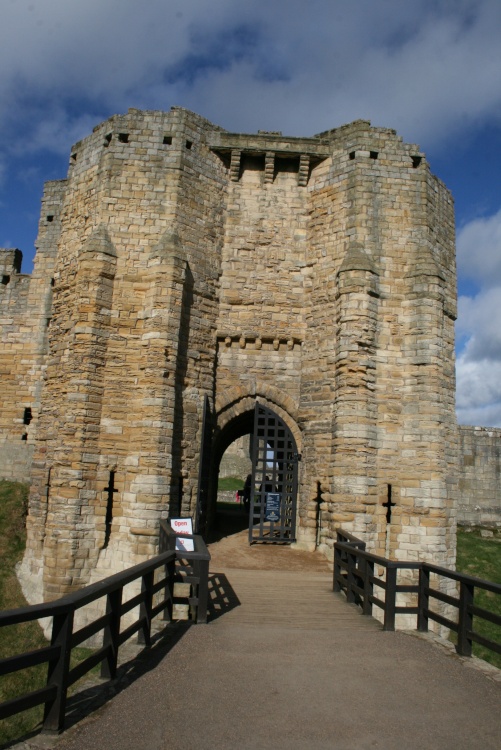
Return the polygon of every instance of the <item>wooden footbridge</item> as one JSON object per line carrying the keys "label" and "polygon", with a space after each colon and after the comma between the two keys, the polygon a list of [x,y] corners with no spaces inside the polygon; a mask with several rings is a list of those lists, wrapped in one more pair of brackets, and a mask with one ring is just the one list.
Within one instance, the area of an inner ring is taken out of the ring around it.
{"label": "wooden footbridge", "polygon": [[[75,709],[79,698],[69,699],[67,729],[63,735],[41,735],[25,742],[23,748],[51,745],[61,750],[95,750],[96,746],[123,750],[168,750],[301,749],[386,750],[499,748],[501,733],[501,673],[472,658],[457,656],[452,645],[429,636],[385,630],[375,618],[361,615],[365,585],[354,571],[344,568],[345,593],[332,593],[332,573],[320,557],[280,546],[240,544],[238,537],[225,539],[212,546],[207,625],[172,624],[167,627],[167,636],[152,640],[151,648],[138,660],[119,666],[102,706],[82,717]],[[147,596],[141,606],[147,622],[152,605]],[[348,603],[345,597],[358,599],[358,603]],[[110,630],[104,640],[110,645]]]}
{"label": "wooden footbridge", "polygon": [[382,627],[374,619],[361,617],[359,608],[354,605],[347,605],[345,597],[332,595],[332,574],[315,572],[291,572],[280,570],[260,570],[222,569],[219,573],[212,573],[210,578],[213,597],[209,606],[210,617],[215,618],[223,614],[225,623],[233,627],[266,625],[270,628],[281,628],[331,631],[333,621],[338,629],[370,631]]}

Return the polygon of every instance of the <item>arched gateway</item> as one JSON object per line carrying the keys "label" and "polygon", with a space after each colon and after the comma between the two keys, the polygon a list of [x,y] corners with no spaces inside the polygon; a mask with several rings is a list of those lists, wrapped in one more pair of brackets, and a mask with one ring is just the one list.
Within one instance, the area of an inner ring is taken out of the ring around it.
{"label": "arched gateway", "polygon": [[298,476],[298,463],[300,458],[294,438],[284,421],[270,409],[257,403],[255,409],[252,449],[252,469],[250,495],[250,509],[249,542],[256,541],[278,543],[290,543],[296,540],[296,511]]}
{"label": "arched gateway", "polygon": [[393,131],[361,121],[308,138],[286,137],[279,133],[232,134],[185,110],[174,107],[169,113],[131,110],[102,124],[72,149],[68,178],[45,186],[34,274],[27,293],[31,344],[12,348],[9,368],[23,377],[6,381],[8,402],[21,399],[31,418],[22,428],[34,450],[24,578],[33,584],[34,597],[53,597],[139,561],[157,551],[159,518],[191,514],[202,530],[210,520],[215,464],[233,438],[253,430],[257,406],[251,539],[287,541],[331,556],[337,527],[363,538],[371,551],[400,559],[454,564],[457,439],[454,405],[455,258],[452,199],[415,145],[405,144]]}
{"label": "arched gateway", "polygon": [[252,465],[248,490],[248,503],[245,508],[249,522],[249,542],[291,543],[296,541],[297,494],[298,486],[298,465],[301,457],[292,431],[281,417],[271,409],[256,401],[253,411],[245,411],[230,422],[213,442],[208,418],[208,403],[206,402],[200,466],[199,488],[195,528],[201,533],[208,532],[213,524],[217,490],[218,471],[222,456],[228,446],[236,439],[248,434],[250,438]]}

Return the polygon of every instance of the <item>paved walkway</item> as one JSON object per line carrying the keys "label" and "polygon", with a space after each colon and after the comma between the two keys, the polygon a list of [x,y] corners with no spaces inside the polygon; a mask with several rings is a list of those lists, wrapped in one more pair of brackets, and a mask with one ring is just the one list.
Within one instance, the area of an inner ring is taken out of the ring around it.
{"label": "paved walkway", "polygon": [[271,559],[270,549],[252,547],[254,570],[223,566],[225,555],[216,550],[213,567],[216,592],[212,621],[207,626],[175,627],[169,639],[158,645],[147,659],[142,659],[132,682],[101,708],[70,729],[56,743],[57,750],[192,750],[269,750],[366,750],[373,747],[388,750],[427,750],[498,749],[501,745],[501,683],[466,665],[453,652],[421,638],[402,633],[383,633],[379,624],[331,592],[331,575],[315,557],[309,570],[296,570],[297,553],[289,549],[275,550],[280,560],[279,570],[262,570],[264,557]]}

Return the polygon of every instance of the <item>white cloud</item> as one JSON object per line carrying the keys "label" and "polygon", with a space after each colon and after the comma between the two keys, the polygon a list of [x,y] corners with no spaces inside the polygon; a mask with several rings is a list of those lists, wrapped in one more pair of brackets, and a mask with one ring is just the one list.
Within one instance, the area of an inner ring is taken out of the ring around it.
{"label": "white cloud", "polygon": [[13,134],[21,122],[31,121],[32,145],[57,149],[63,135],[69,141],[78,130],[75,108],[84,120],[126,110],[130,106],[167,109],[173,104],[189,106],[232,130],[274,126],[292,134],[311,134],[364,116],[376,124],[396,127],[407,140],[437,141],[485,116],[500,117],[501,89],[497,84],[501,58],[499,35],[501,4],[496,0],[420,0],[409,4],[396,0],[353,0],[350,4],[327,0],[256,0],[248,4],[237,0],[111,0],[18,0],[3,5],[0,35],[0,124]]}
{"label": "white cloud", "polygon": [[456,403],[458,422],[462,424],[468,424],[490,426],[501,426],[501,362],[493,362],[489,360],[468,361],[461,355],[457,361],[457,388]]}
{"label": "white cloud", "polygon": [[462,353],[466,361],[487,360],[501,362],[501,286],[481,290],[475,297],[460,296],[458,303],[458,312],[457,335],[467,342]]}
{"label": "white cloud", "polygon": [[462,345],[462,351],[457,360],[457,409],[459,421],[468,424],[482,424],[490,426],[501,426],[501,208],[495,215],[475,219],[467,224],[459,231],[457,241],[458,273],[460,277],[474,280],[480,288],[474,296],[460,296],[458,307],[457,336]]}
{"label": "white cloud", "polygon": [[59,106],[49,106],[45,109],[44,116],[33,123],[29,138],[20,140],[13,143],[10,148],[10,153],[14,155],[20,154],[24,155],[47,149],[55,153],[67,155],[72,144],[90,134],[94,126],[106,118],[86,113],[72,115]]}
{"label": "white cloud", "polygon": [[460,229],[457,238],[457,257],[459,273],[474,280],[482,285],[488,287],[501,285],[501,208],[496,214],[486,217],[477,218]]}
{"label": "white cloud", "polygon": [[[428,3],[423,0],[419,3],[371,2],[354,2],[340,14],[338,3],[316,2],[315,9],[303,2],[285,16],[276,12],[277,3],[254,3],[262,34],[256,54],[233,60],[224,70],[210,67],[186,86],[183,82],[173,88],[193,107],[202,109],[204,114],[233,129],[265,127],[272,121],[291,134],[309,134],[365,116],[376,124],[393,126],[408,140],[425,140],[428,144],[450,139],[451,134],[485,116],[499,116],[501,109],[501,92],[496,82],[501,61],[497,30],[501,21],[501,6],[488,0],[477,3]],[[269,58],[279,61],[284,77],[267,81],[261,74]],[[172,87],[165,92],[172,96]]]}

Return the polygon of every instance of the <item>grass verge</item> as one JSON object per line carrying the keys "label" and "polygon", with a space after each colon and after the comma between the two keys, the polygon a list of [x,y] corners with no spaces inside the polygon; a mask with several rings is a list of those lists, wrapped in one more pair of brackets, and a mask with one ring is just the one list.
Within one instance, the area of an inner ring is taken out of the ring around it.
{"label": "grass verge", "polygon": [[[458,529],[457,554],[457,570],[473,576],[501,584],[501,536],[483,538],[479,529],[468,530]],[[501,616],[501,597],[493,593],[475,589],[475,604]],[[501,643],[501,627],[474,616],[474,627],[475,631],[487,638]],[[494,652],[478,644],[473,644],[473,651],[474,655],[485,660],[501,669],[501,655]]]}
{"label": "grass verge", "polygon": [[[27,605],[15,573],[16,564],[23,555],[26,541],[25,530],[28,490],[27,485],[0,480],[0,610],[13,609]],[[0,659],[45,647],[47,642],[37,621],[7,627],[0,629]],[[47,672],[47,665],[43,664],[0,677],[0,703],[45,686]],[[0,746],[18,739],[38,730],[43,716],[43,706],[39,706],[13,716],[0,722]],[[72,651],[72,667],[93,653],[90,649],[77,648]],[[97,672],[99,667],[92,671]]]}
{"label": "grass verge", "polygon": [[218,491],[236,491],[244,488],[244,481],[237,477],[225,477],[219,479],[218,484]]}
{"label": "grass verge", "polygon": [[[4,481],[0,481],[0,609],[4,610],[27,606],[15,573],[16,563],[21,559],[25,545],[25,520],[27,505],[28,487],[22,484]],[[36,621],[2,628],[0,640],[0,658],[38,649],[47,645],[41,629]],[[4,701],[43,686],[47,668],[44,664],[12,674],[3,676],[0,680],[0,701]],[[3,720],[0,724],[0,742],[4,743],[17,738],[35,729],[42,719],[43,707],[37,707]]]}

